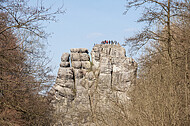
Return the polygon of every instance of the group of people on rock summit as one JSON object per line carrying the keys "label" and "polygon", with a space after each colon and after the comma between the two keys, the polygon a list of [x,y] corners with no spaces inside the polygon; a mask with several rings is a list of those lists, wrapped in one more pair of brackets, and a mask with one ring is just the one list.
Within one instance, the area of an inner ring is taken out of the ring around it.
{"label": "group of people on rock summit", "polygon": [[114,41],[110,40],[112,41],[108,40],[104,40],[106,41],[102,41],[101,44],[114,44],[115,45],[120,43],[116,41]]}

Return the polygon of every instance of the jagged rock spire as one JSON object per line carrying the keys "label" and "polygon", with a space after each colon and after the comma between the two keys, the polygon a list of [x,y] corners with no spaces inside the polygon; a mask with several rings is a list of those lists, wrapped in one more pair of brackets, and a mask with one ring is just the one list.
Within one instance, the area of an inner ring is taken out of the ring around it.
{"label": "jagged rock spire", "polygon": [[[56,82],[51,91],[55,99],[53,103],[58,113],[63,113],[64,119],[62,123],[70,125],[74,125],[77,121],[78,124],[79,114],[82,119],[80,123],[85,125],[90,124],[94,124],[90,120],[89,116],[91,112],[86,110],[90,110],[91,106],[96,103],[96,105],[102,107],[102,108],[106,107],[106,95],[111,95],[116,92],[118,96],[122,99],[127,98],[126,93],[129,88],[131,84],[133,84],[136,77],[137,66],[136,62],[132,59],[126,57],[126,52],[124,48],[119,45],[98,44],[93,47],[91,54],[91,62],[88,54],[88,50],[84,48],[80,48],[70,49],[71,53],[63,53],[61,58],[61,62]],[[98,102],[96,101],[97,97],[99,98]],[[81,117],[81,112],[84,112]]]}

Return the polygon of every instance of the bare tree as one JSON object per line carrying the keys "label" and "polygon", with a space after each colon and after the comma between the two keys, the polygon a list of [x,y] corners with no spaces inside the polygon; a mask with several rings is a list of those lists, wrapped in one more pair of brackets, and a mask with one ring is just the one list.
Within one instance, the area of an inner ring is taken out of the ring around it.
{"label": "bare tree", "polygon": [[139,69],[138,80],[131,93],[132,107],[131,105],[132,120],[135,124],[140,125],[188,125],[190,121],[189,114],[190,116],[189,109],[190,101],[189,97],[190,93],[189,82],[190,84],[189,75],[190,70],[189,67],[189,58],[190,56],[189,51],[190,47],[189,38],[189,11],[190,13],[189,5],[189,1],[176,1],[166,0],[168,1],[150,0],[146,1],[142,0],[133,0],[128,2],[127,8],[136,7],[143,7],[145,10],[142,16],[137,22],[146,22],[147,24],[143,31],[133,37],[126,39],[126,44],[131,44],[133,51],[137,51],[143,47],[143,51],[144,55],[140,56],[139,61]]}
{"label": "bare tree", "polygon": [[[156,0],[127,0],[127,4],[126,6],[127,10],[125,13],[131,8],[136,8],[136,9],[140,8],[144,11],[142,15],[137,22],[143,22],[147,24],[141,32],[137,34],[133,37],[126,39],[126,44],[131,44],[132,46],[132,50],[138,50],[150,42],[154,42],[161,41],[167,44],[167,49],[163,51],[167,51],[169,56],[170,60],[172,60],[172,42],[174,39],[174,35],[173,37],[171,26],[175,23],[174,20],[175,20],[181,16],[183,16],[182,12],[187,12],[188,10],[188,1],[174,1],[168,0],[164,1]],[[163,33],[163,29],[166,33],[163,37],[161,34],[162,31]]]}
{"label": "bare tree", "polygon": [[46,92],[54,80],[53,76],[51,74],[51,70],[48,65],[49,61],[50,61],[46,55],[44,48],[47,43],[43,43],[42,39],[46,39],[47,35],[44,29],[43,22],[46,21],[50,22],[52,21],[56,21],[56,15],[65,13],[60,7],[54,13],[51,8],[52,7],[47,8],[42,5],[33,7],[29,5],[29,1],[21,0],[9,0],[7,1],[1,1],[0,8],[0,70],[0,109],[0,125],[50,125],[52,120],[51,115],[51,110],[52,108],[48,99]]}

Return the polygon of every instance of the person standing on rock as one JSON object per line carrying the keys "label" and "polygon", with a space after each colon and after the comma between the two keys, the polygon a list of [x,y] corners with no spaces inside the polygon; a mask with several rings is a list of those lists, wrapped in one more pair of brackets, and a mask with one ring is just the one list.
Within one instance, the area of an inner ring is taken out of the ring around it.
{"label": "person standing on rock", "polygon": [[111,45],[113,45],[113,39],[111,42]]}
{"label": "person standing on rock", "polygon": [[113,43],[115,46],[116,41],[114,41]]}
{"label": "person standing on rock", "polygon": [[108,40],[106,40],[106,44],[108,44]]}

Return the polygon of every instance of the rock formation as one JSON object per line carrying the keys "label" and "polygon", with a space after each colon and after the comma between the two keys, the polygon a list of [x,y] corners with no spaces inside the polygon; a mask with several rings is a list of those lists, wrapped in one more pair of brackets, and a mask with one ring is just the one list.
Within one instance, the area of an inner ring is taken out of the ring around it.
{"label": "rock formation", "polygon": [[108,99],[116,96],[120,99],[127,99],[127,92],[129,89],[130,85],[134,83],[136,76],[137,66],[136,62],[132,59],[125,56],[125,49],[119,45],[100,44],[96,44],[93,48],[91,52],[91,62],[88,54],[88,50],[84,48],[70,49],[71,53],[63,53],[61,60],[60,66],[56,82],[51,91],[54,100],[52,102],[56,109],[56,114],[58,118],[58,121],[56,125],[64,125],[68,126],[89,125],[95,125],[93,118],[94,114],[97,109],[104,111],[110,107],[106,104],[110,101]]}

